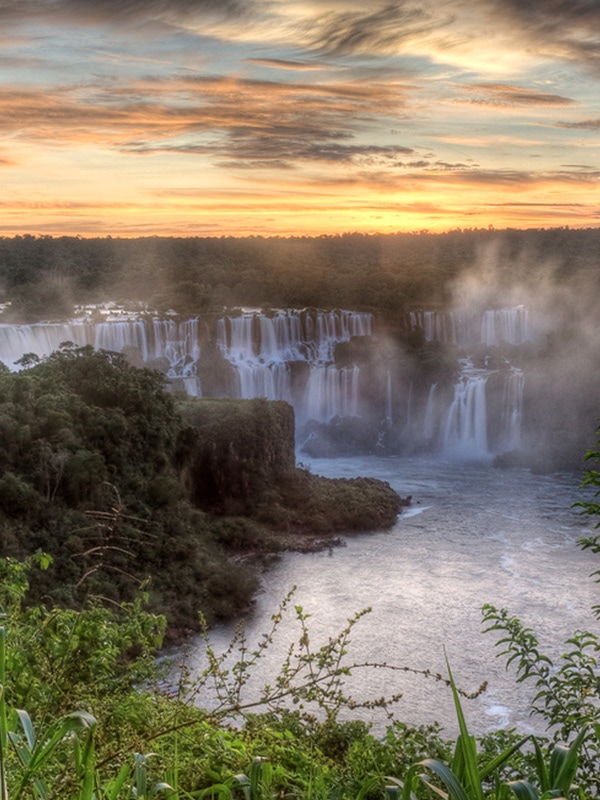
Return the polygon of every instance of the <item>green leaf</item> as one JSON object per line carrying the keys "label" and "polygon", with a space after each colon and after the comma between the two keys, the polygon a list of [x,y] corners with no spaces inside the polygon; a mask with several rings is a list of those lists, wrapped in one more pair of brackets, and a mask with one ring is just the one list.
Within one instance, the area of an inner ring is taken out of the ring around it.
{"label": "green leaf", "polygon": [[[436,759],[426,759],[418,763],[421,767],[429,769],[437,775],[444,783],[448,790],[449,796],[455,800],[470,800],[469,796],[461,785],[457,777],[449,767]],[[434,788],[426,781],[425,782],[430,788]]]}
{"label": "green leaf", "polygon": [[115,800],[129,777],[131,776],[133,768],[131,764],[124,764],[115,778],[104,787],[104,796],[105,800]]}
{"label": "green leaf", "polygon": [[459,725],[460,734],[457,740],[456,752],[465,781],[470,793],[475,800],[483,800],[483,793],[477,760],[475,741],[469,734],[459,697],[448,659],[446,658],[448,673],[457,717]]}
{"label": "green leaf", "polygon": [[539,800],[538,794],[529,782],[521,780],[519,781],[514,781],[508,782],[504,785],[508,786],[519,800]]}
{"label": "green leaf", "polygon": [[26,711],[17,708],[16,713],[23,729],[27,743],[32,751],[36,744],[36,737],[34,728],[30,716]]}
{"label": "green leaf", "polygon": [[551,756],[549,775],[550,781],[550,788],[560,790],[563,794],[567,795],[571,787],[577,769],[579,754],[579,750],[587,733],[587,726],[581,730],[576,738],[568,748],[558,745],[553,750]]}

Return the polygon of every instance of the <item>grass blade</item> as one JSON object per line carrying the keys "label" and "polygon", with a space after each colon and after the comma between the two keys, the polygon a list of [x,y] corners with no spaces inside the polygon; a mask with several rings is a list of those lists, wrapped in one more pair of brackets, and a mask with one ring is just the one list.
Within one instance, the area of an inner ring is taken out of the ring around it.
{"label": "grass blade", "polygon": [[7,714],[5,694],[4,690],[6,677],[6,628],[0,625],[0,800],[8,800],[8,792],[6,778],[6,760],[8,745],[8,733]]}
{"label": "grass blade", "polygon": [[507,786],[511,789],[518,800],[539,800],[538,795],[529,782],[525,781],[512,781],[505,784]]}
{"label": "grass blade", "polygon": [[469,733],[456,686],[447,657],[446,661],[456,714],[459,725],[460,734],[457,740],[457,756],[460,752],[460,757],[459,762],[461,766],[461,771],[464,771],[465,781],[474,800],[483,800],[483,793],[477,758],[475,742]]}
{"label": "grass blade", "polygon": [[419,762],[421,767],[429,769],[433,772],[441,779],[448,789],[449,796],[457,800],[471,800],[468,796],[454,772],[446,765],[436,759],[426,759],[423,761]]}

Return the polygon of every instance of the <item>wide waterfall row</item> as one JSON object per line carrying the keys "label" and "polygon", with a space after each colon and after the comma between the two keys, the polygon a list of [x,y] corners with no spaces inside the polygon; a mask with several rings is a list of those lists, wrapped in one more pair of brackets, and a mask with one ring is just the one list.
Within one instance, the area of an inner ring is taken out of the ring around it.
{"label": "wide waterfall row", "polygon": [[[358,414],[358,367],[338,369],[333,362],[335,346],[354,337],[372,335],[372,314],[347,311],[326,312],[280,312],[273,315],[246,313],[217,320],[215,345],[232,370],[227,391],[228,396],[245,399],[264,397],[270,400],[286,400],[294,405],[299,420],[315,419],[324,423],[336,415],[351,416]],[[200,324],[198,319],[180,321],[142,316],[94,321],[88,319],[76,320],[66,323],[43,323],[28,325],[0,325],[0,359],[12,370],[25,353],[45,358],[66,343],[118,352],[137,353],[143,362],[165,361],[167,375],[182,384],[190,395],[202,396],[202,388],[196,367],[201,363]],[[306,373],[303,380],[294,379],[293,364],[300,364]]]}
{"label": "wide waterfall row", "polygon": [[479,344],[490,346],[497,346],[504,342],[518,346],[530,339],[529,312],[525,306],[520,305],[515,307],[487,310],[478,315],[466,310],[450,311],[408,311],[407,323],[410,330],[422,330],[426,341],[438,341],[456,344],[461,347],[467,347]]}
{"label": "wide waterfall row", "polygon": [[[349,311],[321,312],[281,312],[270,314],[240,313],[215,320],[154,319],[151,315],[74,320],[70,322],[23,325],[0,324],[0,359],[13,370],[25,353],[44,358],[66,342],[125,353],[134,363],[145,363],[163,370],[175,385],[196,396],[264,397],[270,400],[284,400],[293,404],[299,426],[312,419],[321,424],[342,418],[360,419],[380,432],[378,441],[409,441],[418,446],[477,456],[518,448],[521,436],[524,374],[508,365],[499,370],[476,369],[467,357],[456,385],[411,383],[390,360],[377,365],[376,347],[350,344],[341,363],[335,364],[336,346],[362,336],[373,342],[373,315]],[[520,306],[509,309],[495,309],[470,317],[463,313],[423,311],[410,312],[408,325],[414,329],[421,328],[427,340],[495,346],[503,342],[518,344],[529,338],[528,310]]]}
{"label": "wide waterfall row", "polygon": [[[251,313],[223,318],[217,323],[217,345],[222,355],[235,370],[234,396],[242,398],[265,397],[271,400],[285,400],[293,404],[299,421],[313,419],[325,423],[335,416],[352,416],[358,414],[358,368],[337,368],[333,363],[335,346],[356,336],[370,336],[372,332],[372,315],[347,311],[313,313],[280,312],[271,316]],[[293,364],[304,367],[307,374],[299,386],[294,386]]]}
{"label": "wide waterfall row", "polygon": [[370,336],[372,332],[372,314],[342,311],[316,314],[281,312],[271,317],[257,314],[249,314],[221,319],[218,323],[218,344],[224,356],[233,363],[247,363],[270,364],[298,361],[305,361],[312,364],[326,364],[332,361],[335,345],[356,336]]}
{"label": "wide waterfall row", "polygon": [[0,324],[0,360],[13,370],[17,361],[25,354],[33,354],[41,358],[46,357],[66,343],[71,343],[77,346],[91,345],[95,348],[121,352],[131,347],[139,350],[144,361],[166,357],[174,371],[190,362],[196,362],[200,356],[197,320],[180,321],[139,318],[141,319],[120,319],[96,323],[86,320],[77,320],[66,323],[41,323],[29,325],[14,325]]}

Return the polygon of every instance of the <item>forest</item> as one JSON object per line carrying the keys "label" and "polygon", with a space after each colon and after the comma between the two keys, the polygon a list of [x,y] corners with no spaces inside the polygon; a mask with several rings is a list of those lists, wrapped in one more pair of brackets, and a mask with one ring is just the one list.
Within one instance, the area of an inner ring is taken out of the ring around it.
{"label": "forest", "polygon": [[540,270],[548,273],[557,284],[568,284],[576,276],[592,289],[597,289],[600,230],[559,228],[532,230],[458,230],[440,234],[423,233],[382,235],[351,234],[319,237],[173,238],[154,237],[133,239],[26,236],[0,239],[0,285],[4,300],[12,303],[7,318],[22,321],[71,316],[74,304],[114,301],[142,301],[158,311],[172,309],[183,315],[236,306],[268,307],[377,309],[392,316],[408,308],[449,303],[453,281],[463,272],[479,266],[491,257],[498,263],[503,284],[539,279]]}
{"label": "forest", "polygon": [[[452,693],[459,734],[450,740],[437,726],[407,726],[393,716],[398,695],[367,701],[347,694],[345,677],[367,669],[412,671],[410,665],[352,663],[352,631],[370,612],[364,609],[314,650],[308,617],[289,595],[272,615],[272,628],[252,651],[239,632],[231,643],[232,665],[210,649],[210,625],[251,607],[260,567],[283,550],[332,546],[341,533],[389,527],[407,503],[386,484],[367,478],[323,480],[295,463],[293,414],[287,402],[188,397],[157,370],[133,366],[125,355],[66,342],[50,356],[24,355],[18,370],[0,369],[0,720],[0,797],[117,800],[163,796],[176,799],[261,800],[277,797],[342,800],[453,800],[591,798],[599,796],[600,713],[597,674],[598,636],[577,630],[556,662],[546,656],[534,633],[503,609],[484,608],[484,621],[516,679],[536,685],[535,710],[548,726],[546,737],[499,730],[476,739],[469,733],[466,693],[451,676],[412,670],[432,690]],[[598,338],[589,346],[586,327],[598,300],[600,230],[485,231],[291,238],[88,239],[27,236],[0,239],[1,322],[12,324],[71,318],[76,306],[114,301],[184,317],[238,308],[350,308],[372,312],[399,346],[415,378],[454,380],[458,354],[405,329],[400,320],[408,310],[447,308],[474,269],[489,277],[491,293],[520,283],[541,296],[548,284],[559,291],[562,328],[548,334],[537,353],[525,346],[510,351],[516,365],[529,366],[536,391],[528,401],[536,443],[568,443],[580,463],[589,448],[585,482],[595,493],[581,510],[597,519],[600,478],[598,445],[586,448],[582,420],[598,416]],[[279,627],[296,625],[297,635],[274,683],[248,702],[244,690]],[[191,673],[180,650],[175,664],[157,656],[163,647],[193,631],[207,636],[208,666],[200,675]],[[370,342],[356,336],[336,350],[338,365],[368,362]],[[390,715],[382,738],[352,715],[364,705]],[[508,351],[504,345],[479,357],[503,362]],[[600,549],[597,535],[579,543],[595,555]],[[554,451],[543,450],[540,461],[554,465]],[[566,384],[558,399],[548,387]]]}
{"label": "forest", "polygon": [[[13,374],[6,369],[0,374],[0,540],[4,557],[24,558],[42,550],[52,556],[52,566],[39,575],[31,590],[33,597],[54,604],[78,607],[92,596],[114,603],[132,600],[147,579],[151,609],[162,609],[173,632],[197,629],[199,612],[208,620],[227,617],[248,606],[256,586],[260,559],[287,548],[309,548],[339,532],[391,526],[402,507],[402,500],[384,483],[367,480],[326,480],[295,467],[293,415],[288,404],[256,401],[197,401],[168,392],[160,372],[132,367],[121,354],[67,346],[41,363]],[[231,557],[244,556],[232,570]]]}

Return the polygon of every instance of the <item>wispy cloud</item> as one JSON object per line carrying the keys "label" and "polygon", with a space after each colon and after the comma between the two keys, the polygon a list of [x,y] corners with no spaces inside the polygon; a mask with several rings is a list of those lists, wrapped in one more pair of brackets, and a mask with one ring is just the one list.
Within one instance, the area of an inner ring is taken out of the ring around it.
{"label": "wispy cloud", "polygon": [[590,119],[573,122],[561,122],[557,123],[558,127],[575,130],[585,130],[595,132],[600,131],[600,117],[595,119]]}
{"label": "wispy cloud", "polygon": [[526,38],[534,44],[540,54],[559,59],[573,61],[593,71],[600,69],[600,5],[594,0],[546,0],[542,3],[528,3],[517,0],[486,0],[495,19],[501,24],[513,29],[519,38]]}
{"label": "wispy cloud", "polygon": [[570,98],[537,90],[531,88],[507,84],[487,83],[479,83],[477,84],[465,84],[463,88],[467,94],[468,102],[487,104],[491,106],[557,106],[576,105],[576,101]]}
{"label": "wispy cloud", "polygon": [[334,10],[315,16],[312,22],[314,33],[310,40],[311,47],[336,55],[363,53],[369,54],[398,53],[404,41],[411,40],[440,29],[450,22],[451,18],[429,13],[425,4],[420,5],[394,2],[365,9],[364,3],[351,10]]}
{"label": "wispy cloud", "polygon": [[205,14],[215,14],[221,17],[237,17],[247,15],[253,4],[251,0],[0,0],[0,17],[9,20],[28,18],[39,18],[47,20],[74,20],[87,23],[107,22],[114,24],[130,19],[147,20],[185,20]]}
{"label": "wispy cloud", "polygon": [[449,0],[437,4],[413,0],[95,0],[0,0],[0,166],[4,180],[3,221],[50,231],[65,227],[122,230],[126,220],[131,230],[190,230],[195,219],[202,229],[229,230],[293,231],[422,227],[452,226],[505,213],[508,221],[563,219],[566,225],[595,221],[600,146],[594,136],[600,128],[600,74],[597,69],[600,46],[600,12],[597,0],[549,0],[540,4],[513,0]]}
{"label": "wispy cloud", "polygon": [[43,87],[0,90],[0,131],[36,141],[93,141],[136,153],[167,152],[207,155],[236,161],[289,163],[307,160],[348,161],[358,157],[392,159],[411,153],[413,148],[400,145],[362,144],[354,141],[358,132],[357,118],[361,116],[363,126],[370,115],[383,113],[402,103],[403,88],[394,83],[383,84],[374,90],[367,85],[282,83],[214,77],[187,76],[172,81],[148,80],[131,85],[59,87],[51,94]]}

